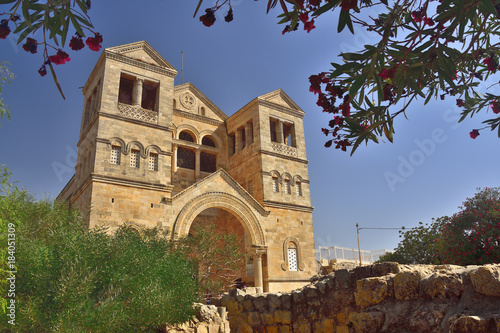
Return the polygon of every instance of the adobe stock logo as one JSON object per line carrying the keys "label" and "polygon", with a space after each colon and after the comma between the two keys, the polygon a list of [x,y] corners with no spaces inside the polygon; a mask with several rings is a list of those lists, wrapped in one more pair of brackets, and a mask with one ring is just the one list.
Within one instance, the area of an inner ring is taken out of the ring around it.
{"label": "adobe stock logo", "polygon": [[[447,141],[448,137],[442,128],[436,128],[431,131],[430,137],[422,139],[414,139],[415,148],[407,155],[399,154],[398,159],[399,163],[395,172],[386,171],[384,174],[385,179],[391,191],[394,192],[398,183],[403,183],[406,179],[414,174],[419,166],[420,166],[436,152],[438,145]],[[458,121],[460,117],[460,112],[457,108],[456,110],[448,109],[443,115],[443,120],[448,123],[455,123],[451,128],[456,130],[460,125]]]}

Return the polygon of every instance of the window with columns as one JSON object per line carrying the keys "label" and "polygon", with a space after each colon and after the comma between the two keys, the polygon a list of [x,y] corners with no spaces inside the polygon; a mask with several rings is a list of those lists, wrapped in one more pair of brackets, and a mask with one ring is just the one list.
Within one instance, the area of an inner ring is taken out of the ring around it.
{"label": "window with columns", "polygon": [[179,167],[188,169],[195,170],[195,152],[194,150],[182,147],[178,147],[177,150],[177,166]]}
{"label": "window with columns", "polygon": [[122,74],[120,78],[118,102],[123,104],[134,105],[138,105],[145,109],[155,111],[157,110],[158,90],[158,83],[148,81],[128,75]]}
{"label": "window with columns", "polygon": [[290,179],[286,178],[285,180],[284,178],[284,190],[285,194],[291,194]]}
{"label": "window with columns", "polygon": [[229,134],[229,154],[232,155],[244,149],[254,143],[253,130],[253,120],[249,120],[244,126],[240,127],[233,132]]}
{"label": "window with columns", "polygon": [[296,141],[294,124],[292,123],[285,122],[281,120],[270,118],[270,136],[271,142],[273,142],[287,145],[291,147],[296,147]]}

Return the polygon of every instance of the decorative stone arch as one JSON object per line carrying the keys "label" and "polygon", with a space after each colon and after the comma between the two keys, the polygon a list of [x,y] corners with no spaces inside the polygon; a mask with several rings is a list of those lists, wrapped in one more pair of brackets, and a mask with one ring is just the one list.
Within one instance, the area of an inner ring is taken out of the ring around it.
{"label": "decorative stone arch", "polygon": [[193,139],[194,140],[193,143],[197,143],[200,142],[200,135],[198,131],[194,126],[186,124],[181,124],[183,125],[179,125],[176,129],[175,138],[178,139],[181,132],[186,131],[190,133],[190,134],[194,136]]}
{"label": "decorative stone arch", "polygon": [[288,249],[291,248],[295,248],[297,253],[297,266],[300,271],[304,270],[304,266],[305,266],[302,259],[301,248],[301,247],[300,243],[298,239],[294,237],[289,237],[287,238],[286,238],[283,244],[283,262],[282,260],[281,266],[282,270],[287,271],[289,270],[288,253]]}
{"label": "decorative stone arch", "polygon": [[299,182],[301,183],[305,181],[304,180],[300,175],[296,175],[293,177],[293,181],[294,183]]}
{"label": "decorative stone arch", "polygon": [[127,155],[132,149],[136,147],[137,148],[140,150],[140,154],[142,158],[146,158],[144,146],[138,141],[130,141],[126,146],[126,150],[125,148],[124,154]]}
{"label": "decorative stone arch", "polygon": [[123,139],[116,137],[114,137],[109,140],[110,142],[110,149],[113,146],[120,146],[122,150],[122,154],[124,152],[126,148],[126,145]]}
{"label": "decorative stone arch", "polygon": [[145,152],[146,156],[150,156],[148,155],[152,152],[158,154],[160,154],[162,151],[160,147],[156,145],[151,145],[147,147],[146,146]]}
{"label": "decorative stone arch", "polygon": [[221,192],[207,192],[192,199],[185,205],[179,213],[174,224],[172,237],[177,238],[187,235],[194,220],[200,213],[209,208],[219,208],[227,211],[233,214],[241,223],[248,234],[250,239],[251,245],[265,246],[265,239],[263,230],[257,218],[248,205],[233,195]]}
{"label": "decorative stone arch", "polygon": [[223,146],[221,140],[214,132],[208,130],[204,130],[200,132],[200,139],[199,144],[201,145],[204,137],[209,136],[214,142],[216,147],[214,148],[220,148]]}
{"label": "decorative stone arch", "polygon": [[128,230],[127,229],[138,233],[141,237],[144,235],[144,228],[140,225],[134,222],[128,221],[121,225],[120,228],[124,230]]}
{"label": "decorative stone arch", "polygon": [[278,182],[281,183],[282,183],[282,176],[278,171],[274,170],[273,170],[268,173],[274,178],[278,178]]}

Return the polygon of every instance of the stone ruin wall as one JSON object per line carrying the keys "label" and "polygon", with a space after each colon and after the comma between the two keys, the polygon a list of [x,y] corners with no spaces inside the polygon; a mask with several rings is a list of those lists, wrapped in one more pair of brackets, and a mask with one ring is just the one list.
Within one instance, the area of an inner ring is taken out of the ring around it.
{"label": "stone ruin wall", "polygon": [[436,266],[424,265],[401,265],[394,263],[384,263],[375,265],[359,267],[352,270],[339,270],[325,276],[314,277],[309,285],[289,293],[265,294],[247,294],[239,290],[233,290],[223,296],[220,302],[228,311],[228,318],[232,332],[315,332],[330,332],[341,333],[364,332],[370,333],[383,332],[412,333],[435,332],[472,333],[493,332],[500,333],[500,265],[472,266],[465,267],[449,265]]}

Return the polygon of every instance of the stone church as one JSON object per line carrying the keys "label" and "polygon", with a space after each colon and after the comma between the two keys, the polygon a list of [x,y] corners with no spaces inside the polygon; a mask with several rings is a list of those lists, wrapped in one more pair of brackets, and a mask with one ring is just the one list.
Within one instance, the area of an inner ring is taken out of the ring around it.
{"label": "stone church", "polygon": [[229,117],[191,83],[174,85],[176,70],[145,41],[109,48],[104,50],[83,89],[84,101],[75,174],[58,196],[58,200],[65,201],[82,212],[90,228],[104,224],[112,230],[125,223],[141,232],[145,228],[158,227],[169,232],[172,238],[187,236],[194,225],[212,223],[220,230],[235,233],[245,242],[246,249],[251,255],[246,264],[246,276],[242,277],[248,284],[272,292],[292,290],[307,283],[310,277],[316,273],[316,266],[311,203],[303,124],[304,113],[285,92],[279,89],[255,98]]}

